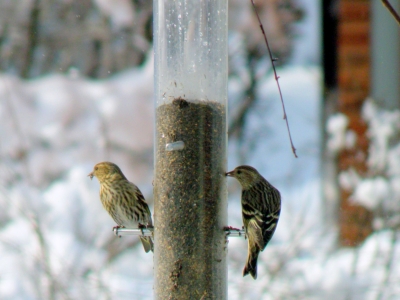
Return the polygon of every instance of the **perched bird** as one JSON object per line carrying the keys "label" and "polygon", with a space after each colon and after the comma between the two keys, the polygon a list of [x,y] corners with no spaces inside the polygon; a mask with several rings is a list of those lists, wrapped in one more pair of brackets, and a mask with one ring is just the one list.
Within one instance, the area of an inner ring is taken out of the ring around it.
{"label": "perched bird", "polygon": [[[147,227],[152,227],[152,222],[151,213],[142,193],[136,185],[128,181],[120,169],[116,164],[109,162],[102,162],[95,165],[93,171],[88,176],[92,179],[95,175],[100,183],[100,199],[104,207],[118,225],[118,227],[140,228]],[[140,238],[146,252],[153,251],[154,246],[151,237],[145,236],[147,237],[141,236]]]}
{"label": "perched bird", "polygon": [[274,187],[264,178],[259,173],[256,169],[250,166],[243,165],[237,167],[232,171],[226,173],[226,176],[230,176],[236,178],[242,186],[242,195],[241,199],[242,211],[242,217],[247,238],[248,238],[248,256],[246,264],[243,271],[243,277],[250,273],[255,280],[257,277],[257,261],[259,253],[264,250],[274,233],[279,219],[281,206],[281,199],[280,192]]}

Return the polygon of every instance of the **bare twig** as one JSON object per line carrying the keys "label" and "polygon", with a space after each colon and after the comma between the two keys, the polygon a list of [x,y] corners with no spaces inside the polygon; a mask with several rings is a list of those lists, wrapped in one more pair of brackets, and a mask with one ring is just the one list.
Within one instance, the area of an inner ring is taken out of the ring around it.
{"label": "bare twig", "polygon": [[119,257],[126,251],[135,247],[139,244],[140,244],[140,239],[131,239],[127,240],[122,243],[114,236],[110,235],[110,237],[107,242],[106,242],[102,248],[106,251],[107,255],[106,262],[109,264],[116,260]]}
{"label": "bare twig", "polygon": [[397,22],[400,27],[400,17],[399,15],[395,10],[388,0],[382,0],[382,4],[387,8]]}
{"label": "bare twig", "polygon": [[46,275],[49,283],[48,288],[48,296],[47,294],[48,299],[52,300],[56,299],[57,284],[56,280],[57,280],[53,273],[50,263],[50,255],[48,247],[40,221],[37,216],[30,216],[29,220],[38,240],[40,248],[41,254],[41,258],[43,266],[44,272]]}
{"label": "bare twig", "polygon": [[255,5],[254,0],[251,0],[252,5],[260,26],[269,54],[273,69],[275,78],[278,88],[283,110],[284,115],[283,118],[286,122],[289,137],[293,154],[297,159],[296,149],[294,146],[292,139],[285,107],[282,93],[281,88],[279,82],[279,77],[277,73],[275,65],[275,61],[277,61],[277,58],[272,58],[272,54],[267,38],[265,31]]}
{"label": "bare twig", "polygon": [[38,36],[40,24],[40,0],[35,0],[32,5],[30,13],[30,17],[27,35],[28,41],[26,48],[28,52],[24,55],[25,61],[22,68],[21,73],[22,78],[28,78],[34,61],[34,55],[36,47],[38,43],[39,38]]}
{"label": "bare twig", "polygon": [[398,231],[394,228],[391,232],[391,243],[388,257],[385,265],[386,269],[384,274],[384,278],[381,284],[379,293],[378,294],[376,298],[377,299],[382,300],[380,299],[385,299],[385,290],[388,290],[390,286],[390,278],[392,274],[394,267],[395,250],[397,242],[398,242]]}
{"label": "bare twig", "polygon": [[29,146],[27,141],[29,140],[28,136],[25,133],[23,129],[20,121],[18,115],[17,101],[13,98],[13,89],[11,85],[11,78],[4,78],[2,82],[4,86],[4,92],[5,94],[3,98],[5,103],[4,103],[8,110],[8,114],[14,128],[16,136],[19,138],[20,146],[18,155],[19,159],[22,163],[24,170],[23,178],[29,182],[33,183],[27,154],[29,150]]}

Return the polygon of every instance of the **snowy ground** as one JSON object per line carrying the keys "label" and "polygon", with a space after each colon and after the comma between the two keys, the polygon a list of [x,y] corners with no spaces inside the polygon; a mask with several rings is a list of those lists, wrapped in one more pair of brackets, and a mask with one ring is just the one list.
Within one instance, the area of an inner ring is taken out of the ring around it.
{"label": "snowy ground", "polygon": [[[0,133],[0,299],[153,299],[153,258],[145,253],[135,237],[115,238],[111,231],[114,222],[102,208],[98,196],[99,183],[87,177],[94,164],[103,160],[113,161],[120,165],[128,178],[139,186],[152,208],[153,146],[153,66],[151,60],[142,68],[124,72],[102,81],[94,81],[81,78],[77,70],[71,70],[69,75],[51,75],[27,81],[0,74],[0,117],[2,123]],[[299,41],[291,65],[278,70],[293,139],[299,158],[292,154],[275,82],[270,75],[258,81],[256,102],[249,112],[242,142],[232,137],[229,141],[228,170],[245,163],[254,166],[282,192],[283,204],[281,219],[274,237],[259,259],[259,275],[257,280],[241,276],[247,253],[246,240],[238,238],[230,238],[228,259],[229,299],[400,299],[399,235],[394,228],[399,228],[400,167],[398,138],[400,134],[399,112],[387,112],[380,109],[370,100],[364,108],[364,117],[370,126],[371,150],[370,165],[372,172],[370,178],[362,179],[350,169],[339,175],[341,186],[354,190],[353,199],[378,211],[374,225],[377,231],[357,249],[337,249],[335,242],[336,226],[330,221],[336,217],[333,210],[327,222],[322,194],[321,157],[322,130],[321,111],[322,84],[319,57],[315,1],[303,0],[304,5],[312,6],[311,16],[300,28],[307,36]],[[347,119],[341,115],[335,115],[326,123],[330,136],[328,147],[333,154],[339,149],[352,146],[354,135],[347,130]],[[229,179],[229,225],[241,227],[240,186],[234,179]],[[243,88],[238,81],[231,80],[229,84],[229,106],[231,113],[243,98]]]}
{"label": "snowy ground", "polygon": [[[119,164],[130,179],[138,184],[151,203],[153,111],[151,62],[144,69],[129,71],[102,82],[85,80],[73,73],[69,76],[53,75],[26,82],[5,76],[1,78],[4,103],[0,113],[4,124],[1,128],[2,180],[0,251],[5,262],[0,283],[0,292],[4,299],[36,299],[35,295],[50,295],[52,288],[72,296],[85,295],[90,298],[109,294],[114,299],[125,299],[134,295],[141,298],[151,298],[152,286],[152,256],[143,254],[140,247],[129,248],[115,259],[110,259],[109,242],[124,243],[119,239],[114,239],[110,230],[114,223],[102,209],[98,197],[98,182],[89,180],[86,176],[97,161],[109,159]],[[318,165],[320,134],[318,125],[320,73],[317,68],[296,68],[280,70],[282,88],[286,93],[285,98],[295,143],[300,159],[295,159],[291,152],[274,81],[270,78],[260,81],[260,99],[250,113],[248,125],[245,131],[248,144],[240,145],[235,140],[231,140],[229,161],[230,169],[241,162],[253,165],[282,191],[284,202],[281,222],[272,245],[261,257],[267,266],[278,267],[269,257],[287,248],[293,238],[293,218],[302,221],[305,204],[312,209],[314,217],[304,224],[311,226],[318,221],[319,190]],[[246,241],[232,238],[229,248],[230,297],[235,298],[237,288],[243,296],[250,290],[260,296],[265,288],[259,281],[269,278],[267,269],[260,265],[260,279],[256,282],[240,276],[246,254]],[[241,226],[238,183],[231,182],[230,221],[232,225]]]}
{"label": "snowy ground", "polygon": [[[100,160],[111,160],[121,165],[128,178],[137,183],[151,204],[153,121],[152,80],[152,66],[150,61],[146,68],[129,71],[104,81],[91,81],[80,78],[74,72],[71,76],[53,75],[25,82],[4,75],[0,78],[3,103],[0,109],[2,124],[0,131],[1,172],[0,249],[2,260],[0,279],[0,294],[2,299],[46,299],[55,291],[61,297],[79,299],[151,299],[153,281],[152,256],[145,254],[132,238],[115,239],[110,230],[114,223],[102,208],[98,196],[98,182],[87,178],[92,166]],[[291,130],[299,158],[295,159],[291,151],[275,83],[272,77],[259,80],[257,101],[249,113],[245,129],[245,144],[231,138],[229,146],[229,170],[242,163],[253,165],[282,192],[283,202],[282,217],[272,242],[260,256],[258,281],[240,276],[246,257],[246,240],[231,237],[229,245],[229,299],[394,299],[400,295],[398,259],[399,250],[396,233],[389,229],[384,218],[377,218],[377,232],[358,249],[336,249],[334,242],[335,229],[323,220],[320,174],[320,156],[321,132],[320,117],[321,74],[317,67],[297,67],[279,69]],[[398,185],[398,145],[394,142],[400,131],[398,112],[382,112],[369,101],[365,111],[365,118],[371,125],[372,154],[370,163],[381,172],[365,181],[350,181],[356,187],[354,201],[364,201],[372,184],[379,185],[381,193],[371,200],[374,208],[387,192],[392,195],[384,207],[397,213]],[[351,146],[343,117],[333,116],[331,123],[331,148]],[[229,183],[229,224],[240,227],[239,185],[232,179]],[[397,214],[392,213],[390,221],[395,223]],[[342,174],[343,185],[349,176]],[[386,132],[386,140],[377,132]],[[232,83],[229,90],[236,90]]]}

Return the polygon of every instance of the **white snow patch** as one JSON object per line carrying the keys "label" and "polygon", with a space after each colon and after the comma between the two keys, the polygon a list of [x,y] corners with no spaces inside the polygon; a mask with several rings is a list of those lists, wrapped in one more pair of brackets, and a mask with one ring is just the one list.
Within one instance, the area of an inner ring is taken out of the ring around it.
{"label": "white snow patch", "polygon": [[359,184],[357,185],[353,194],[351,198],[354,202],[358,203],[372,210],[376,209],[389,197],[390,193],[390,187],[389,182],[385,179],[381,177],[376,177],[374,178],[369,178],[361,180]]}
{"label": "white snow patch", "polygon": [[344,114],[338,113],[337,114],[330,116],[327,123],[327,131],[329,136],[327,144],[328,149],[333,153],[336,153],[345,148],[348,143],[350,142],[346,142],[349,138],[346,137],[346,135],[348,124],[348,119]]}

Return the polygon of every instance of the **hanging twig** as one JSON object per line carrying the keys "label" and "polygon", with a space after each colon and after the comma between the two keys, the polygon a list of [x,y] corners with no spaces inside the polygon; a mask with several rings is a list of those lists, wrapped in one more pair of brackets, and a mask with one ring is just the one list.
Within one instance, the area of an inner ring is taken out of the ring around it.
{"label": "hanging twig", "polygon": [[273,58],[268,41],[266,35],[265,31],[255,5],[254,0],[251,0],[252,5],[260,26],[269,54],[273,69],[275,78],[278,88],[283,110],[284,115],[283,118],[286,122],[289,137],[293,153],[296,158],[298,157],[296,153],[296,149],[294,146],[291,135],[290,129],[286,112],[282,93],[279,82],[279,77],[277,74],[275,65],[275,61],[277,61],[277,58]]}
{"label": "hanging twig", "polygon": [[395,259],[396,247],[398,240],[398,231],[395,227],[391,232],[391,243],[388,256],[386,261],[385,268],[386,268],[385,272],[383,276],[384,277],[382,282],[381,283],[380,289],[376,299],[381,300],[381,299],[385,299],[385,295],[387,291],[390,287],[390,280],[394,267],[395,263]]}
{"label": "hanging twig", "polygon": [[387,8],[397,22],[400,27],[400,17],[399,15],[395,10],[388,0],[382,0],[382,4]]}

